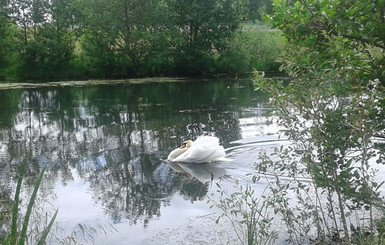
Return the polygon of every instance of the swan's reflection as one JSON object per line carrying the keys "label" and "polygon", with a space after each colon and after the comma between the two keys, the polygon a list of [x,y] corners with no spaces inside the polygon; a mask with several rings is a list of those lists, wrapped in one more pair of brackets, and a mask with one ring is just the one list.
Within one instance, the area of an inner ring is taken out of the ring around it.
{"label": "swan's reflection", "polygon": [[191,180],[196,179],[203,183],[211,182],[215,179],[219,178],[225,175],[226,175],[226,170],[218,166],[214,163],[205,163],[199,164],[185,163],[169,162],[170,167],[175,171],[184,175],[188,177],[187,178]]}

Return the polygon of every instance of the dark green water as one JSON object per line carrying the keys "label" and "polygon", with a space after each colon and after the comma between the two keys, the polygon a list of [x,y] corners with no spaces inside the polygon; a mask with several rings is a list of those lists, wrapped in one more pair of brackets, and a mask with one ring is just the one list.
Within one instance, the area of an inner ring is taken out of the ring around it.
{"label": "dark green water", "polygon": [[[41,211],[59,207],[57,226],[51,233],[51,243],[74,240],[79,243],[114,244],[155,244],[168,233],[168,228],[175,235],[174,240],[163,240],[169,244],[179,244],[177,239],[184,240],[191,232],[197,233],[204,222],[196,218],[213,213],[206,201],[208,195],[214,195],[213,181],[224,180],[231,187],[233,178],[241,178],[254,169],[252,165],[258,153],[259,141],[269,141],[271,123],[264,105],[266,97],[254,91],[251,81],[236,83],[232,81],[202,81],[200,82],[158,83],[139,85],[125,85],[17,90],[0,91],[0,177],[1,199],[7,208],[12,198],[18,170],[25,159],[28,164],[25,192],[30,192],[33,184],[33,176],[37,176],[43,166],[47,165],[48,169],[41,192]],[[195,140],[199,135],[212,135],[218,137],[232,159],[232,163],[189,165],[170,165],[166,160],[168,153],[187,139]],[[182,233],[174,226],[185,227]],[[49,204],[43,201],[49,199]]]}

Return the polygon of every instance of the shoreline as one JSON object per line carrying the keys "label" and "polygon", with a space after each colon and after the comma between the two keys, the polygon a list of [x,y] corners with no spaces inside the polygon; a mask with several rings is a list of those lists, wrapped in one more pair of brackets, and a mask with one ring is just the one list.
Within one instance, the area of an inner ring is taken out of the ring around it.
{"label": "shoreline", "polygon": [[[253,74],[242,74],[238,77],[237,75],[233,77],[233,76],[218,74],[217,76],[199,77],[158,77],[140,78],[118,79],[102,79],[78,80],[43,82],[0,82],[0,91],[6,90],[19,89],[28,89],[49,87],[53,88],[58,87],[83,87],[88,86],[111,85],[138,84],[160,83],[181,82],[211,81],[220,80],[232,80],[236,81],[248,79],[253,79]],[[266,78],[276,78],[287,79],[287,77],[280,72],[269,72],[268,70]]]}
{"label": "shoreline", "polygon": [[0,83],[0,90],[23,89],[39,88],[48,87],[82,87],[89,86],[108,85],[131,84],[140,84],[155,83],[178,82],[186,82],[191,79],[185,78],[159,77],[154,77],[152,78],[126,79],[121,79],[111,80],[107,79],[103,80],[99,80],[95,79],[91,80],[66,81],[45,82],[27,83],[29,82],[13,83],[6,82],[4,83]]}

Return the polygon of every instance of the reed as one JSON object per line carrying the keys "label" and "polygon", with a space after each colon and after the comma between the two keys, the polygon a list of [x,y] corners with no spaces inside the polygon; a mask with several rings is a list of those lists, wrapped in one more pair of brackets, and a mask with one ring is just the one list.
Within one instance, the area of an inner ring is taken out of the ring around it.
{"label": "reed", "polygon": [[[19,214],[21,188],[25,173],[27,163],[24,162],[20,170],[20,174],[18,180],[15,194],[13,210],[12,215],[11,232],[9,236],[5,240],[2,244],[18,245],[22,245],[26,243],[27,238],[27,234],[30,218],[32,213],[33,207],[35,203],[38,191],[45,172],[47,167],[43,167],[43,168],[36,183],[32,194],[29,201],[22,225],[21,231],[18,231],[18,223],[22,218]],[[56,210],[48,225],[43,232],[39,240],[38,239],[38,244],[45,244],[45,241],[54,223],[57,216],[58,210]]]}

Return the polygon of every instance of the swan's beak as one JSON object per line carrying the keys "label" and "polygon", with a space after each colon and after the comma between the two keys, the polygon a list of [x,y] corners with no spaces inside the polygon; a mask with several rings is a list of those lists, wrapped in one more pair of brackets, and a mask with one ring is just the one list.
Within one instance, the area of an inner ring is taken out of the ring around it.
{"label": "swan's beak", "polygon": [[186,147],[187,145],[186,141],[185,143],[184,141],[179,149],[182,149]]}

